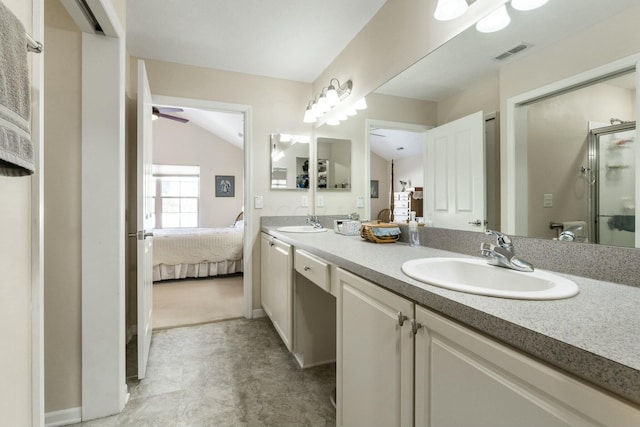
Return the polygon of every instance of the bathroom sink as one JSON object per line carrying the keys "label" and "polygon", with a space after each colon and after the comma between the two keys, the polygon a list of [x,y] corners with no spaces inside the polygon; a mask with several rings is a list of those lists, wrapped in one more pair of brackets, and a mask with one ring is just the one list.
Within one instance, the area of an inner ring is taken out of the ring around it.
{"label": "bathroom sink", "polygon": [[302,225],[298,226],[289,226],[277,227],[277,231],[283,232],[298,233],[314,233],[325,232],[328,230],[325,228],[318,228],[308,225]]}
{"label": "bathroom sink", "polygon": [[568,298],[576,295],[579,291],[578,286],[571,280],[544,271],[522,272],[487,264],[486,260],[478,259],[452,258],[424,258],[407,261],[402,266],[402,271],[410,277],[428,284],[462,292],[490,296],[515,299],[546,300]]}

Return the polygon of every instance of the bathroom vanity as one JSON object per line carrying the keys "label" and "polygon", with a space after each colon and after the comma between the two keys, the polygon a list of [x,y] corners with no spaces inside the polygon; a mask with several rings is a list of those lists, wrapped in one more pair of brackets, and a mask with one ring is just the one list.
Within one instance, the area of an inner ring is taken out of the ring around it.
{"label": "bathroom vanity", "polygon": [[[640,344],[636,338],[640,322],[636,313],[640,302],[640,288],[557,273],[576,282],[581,292],[572,298],[549,301],[524,301],[473,295],[422,284],[401,273],[401,265],[410,259],[436,257],[466,257],[462,254],[426,247],[412,248],[405,244],[374,244],[363,241],[359,236],[343,236],[331,232],[312,234],[284,233],[263,223],[263,238],[279,241],[320,262],[316,270],[327,271],[328,291],[316,288],[335,299],[336,324],[323,319],[325,337],[335,330],[337,369],[337,424],[346,426],[463,425],[509,426],[570,425],[640,425]],[[313,319],[315,314],[297,312],[302,306],[293,303],[290,307],[294,332],[299,319]],[[293,349],[299,339],[312,349],[314,334],[294,333]],[[302,276],[291,267],[290,274],[294,283]]]}

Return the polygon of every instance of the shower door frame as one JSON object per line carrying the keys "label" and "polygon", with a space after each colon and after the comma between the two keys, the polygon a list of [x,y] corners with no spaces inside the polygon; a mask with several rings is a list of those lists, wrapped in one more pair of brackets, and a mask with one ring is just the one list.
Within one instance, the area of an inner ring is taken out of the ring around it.
{"label": "shower door frame", "polygon": [[[588,170],[585,176],[590,187],[589,196],[589,226],[591,230],[590,236],[592,243],[600,243],[600,232],[598,220],[599,218],[599,192],[600,174],[599,143],[599,137],[619,132],[636,131],[636,121],[623,122],[625,123],[596,128],[589,131],[589,137],[588,164]],[[595,176],[595,180],[592,184],[588,182]],[[639,182],[636,176],[635,183]]]}

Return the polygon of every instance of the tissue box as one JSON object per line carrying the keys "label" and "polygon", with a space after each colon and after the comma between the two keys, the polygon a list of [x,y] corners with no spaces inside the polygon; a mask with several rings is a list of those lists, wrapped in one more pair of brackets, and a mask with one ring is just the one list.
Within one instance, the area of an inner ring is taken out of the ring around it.
{"label": "tissue box", "polygon": [[351,236],[360,235],[360,228],[361,224],[360,221],[352,220],[334,220],[334,232],[338,234],[346,235]]}

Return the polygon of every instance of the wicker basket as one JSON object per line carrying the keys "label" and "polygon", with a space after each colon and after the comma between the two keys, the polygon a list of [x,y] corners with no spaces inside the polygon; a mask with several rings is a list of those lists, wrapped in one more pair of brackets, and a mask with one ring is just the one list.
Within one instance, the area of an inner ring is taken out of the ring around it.
{"label": "wicker basket", "polygon": [[399,240],[399,235],[383,236],[376,236],[373,231],[374,228],[397,228],[399,225],[391,223],[386,223],[366,222],[368,223],[363,223],[360,230],[360,234],[363,239],[376,243],[393,243]]}

